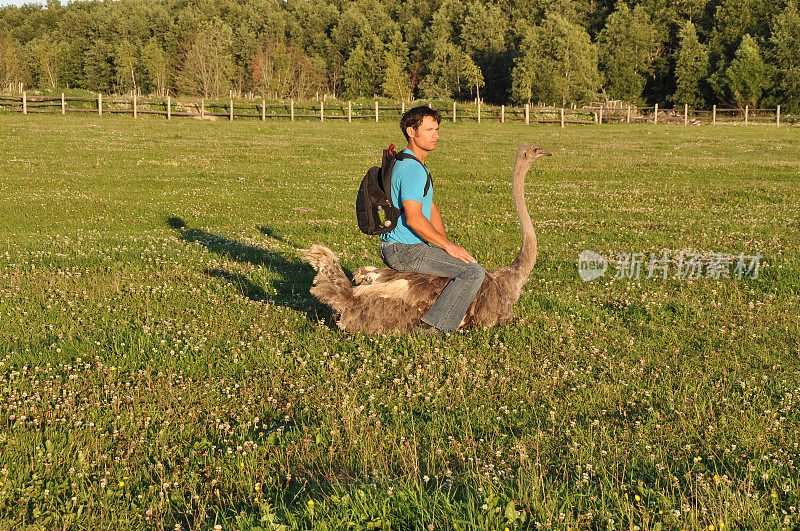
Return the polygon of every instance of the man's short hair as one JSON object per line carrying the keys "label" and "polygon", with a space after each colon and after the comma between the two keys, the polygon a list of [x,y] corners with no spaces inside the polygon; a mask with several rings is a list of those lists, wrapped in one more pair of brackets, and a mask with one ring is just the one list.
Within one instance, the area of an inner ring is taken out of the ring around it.
{"label": "man's short hair", "polygon": [[403,115],[400,122],[400,127],[407,140],[410,140],[407,130],[408,126],[416,129],[421,125],[425,117],[428,116],[434,119],[437,124],[440,124],[441,120],[441,115],[438,111],[426,106],[418,106],[408,110]]}

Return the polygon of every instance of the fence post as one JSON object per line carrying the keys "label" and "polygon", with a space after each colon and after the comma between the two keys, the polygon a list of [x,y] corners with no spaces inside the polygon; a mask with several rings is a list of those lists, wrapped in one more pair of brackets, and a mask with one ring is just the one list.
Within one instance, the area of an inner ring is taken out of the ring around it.
{"label": "fence post", "polygon": [[602,125],[603,121],[603,114],[604,108],[601,104],[599,111],[599,125]]}
{"label": "fence post", "polygon": [[348,123],[352,123],[352,103],[350,99],[348,102],[348,112],[347,116],[348,120]]}
{"label": "fence post", "polygon": [[201,98],[201,106],[200,113],[201,119],[204,119],[205,115],[205,113],[204,98]]}
{"label": "fence post", "polygon": [[688,124],[688,104],[685,104],[684,113],[684,125],[687,126]]}
{"label": "fence post", "polygon": [[781,109],[780,105],[777,106],[776,119],[776,127],[780,127],[780,109]]}
{"label": "fence post", "polygon": [[321,122],[324,122],[324,100],[320,100],[320,107],[321,105],[320,112],[320,116]]}
{"label": "fence post", "polygon": [[716,114],[717,108],[716,104],[713,105],[712,114],[712,125],[716,125]]}
{"label": "fence post", "polygon": [[102,93],[98,93],[98,111],[100,116],[102,116]]}
{"label": "fence post", "polygon": [[65,100],[65,96],[63,92],[61,94],[61,99],[62,115],[65,115],[66,109]]}
{"label": "fence post", "polygon": [[560,110],[560,122],[561,128],[564,128],[565,126],[565,111],[563,107]]}
{"label": "fence post", "polygon": [[482,100],[478,99],[477,108],[477,119],[479,125],[481,122],[481,101]]}
{"label": "fence post", "polygon": [[656,103],[654,107],[654,124],[657,124],[658,120],[658,104]]}
{"label": "fence post", "polygon": [[27,101],[26,92],[24,91],[23,90],[22,94],[23,114],[27,114]]}
{"label": "fence post", "polygon": [[294,121],[295,117],[294,116],[294,102],[292,98],[290,101],[290,111],[291,121]]}
{"label": "fence post", "polygon": [[379,112],[378,101],[375,101],[375,121],[378,122],[379,120]]}
{"label": "fence post", "polygon": [[262,122],[264,122],[266,118],[266,108],[265,101],[266,100],[262,99],[262,106],[261,118]]}
{"label": "fence post", "polygon": [[456,103],[457,102],[453,101],[452,120],[454,124],[456,121]]}
{"label": "fence post", "polygon": [[528,103],[526,103],[525,108],[525,123],[527,126],[530,122],[530,104]]}
{"label": "fence post", "polygon": [[171,97],[169,94],[167,97],[167,120],[171,120]]}
{"label": "fence post", "polygon": [[405,113],[405,101],[402,101],[401,104],[401,115],[404,115]]}
{"label": "fence post", "polygon": [[504,112],[505,108],[504,104],[500,106],[502,107],[501,108],[500,123],[504,123]]}
{"label": "fence post", "polygon": [[746,105],[745,108],[745,126],[749,125],[748,124],[749,110],[749,105]]}
{"label": "fence post", "polygon": [[137,103],[137,95],[135,92],[133,95],[133,118],[136,119],[138,110]]}
{"label": "fence post", "polygon": [[234,117],[234,109],[233,100],[231,99],[228,101],[230,102],[229,115],[229,121],[233,121]]}
{"label": "fence post", "polygon": [[631,107],[628,103],[627,108],[627,110],[626,123],[630,123],[630,115]]}

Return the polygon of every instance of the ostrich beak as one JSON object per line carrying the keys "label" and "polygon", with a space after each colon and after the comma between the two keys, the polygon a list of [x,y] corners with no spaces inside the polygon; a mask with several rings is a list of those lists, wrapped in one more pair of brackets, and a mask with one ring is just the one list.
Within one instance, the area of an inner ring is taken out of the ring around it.
{"label": "ostrich beak", "polygon": [[548,152],[542,151],[538,154],[540,154],[540,156],[552,156],[552,154]]}

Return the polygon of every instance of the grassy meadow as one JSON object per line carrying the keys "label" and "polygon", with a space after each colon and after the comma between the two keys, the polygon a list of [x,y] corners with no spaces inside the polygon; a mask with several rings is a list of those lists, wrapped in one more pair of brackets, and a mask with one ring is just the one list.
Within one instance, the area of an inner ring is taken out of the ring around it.
{"label": "grassy meadow", "polygon": [[[520,143],[533,142],[552,152],[529,172],[525,196],[539,237],[540,257],[508,326],[441,337],[348,335],[335,328],[330,311],[308,295],[314,271],[300,260],[300,250],[318,242],[333,248],[348,271],[379,262],[376,240],[357,232],[353,204],[358,181],[388,143],[403,140],[396,123],[201,121],[0,114],[0,528],[327,529],[800,529],[800,129],[791,127],[609,125],[585,127],[442,123],[439,147],[429,158],[438,203],[451,239],[466,246],[486,268],[503,267],[515,257],[522,239],[509,195],[513,157]],[[616,278],[613,261],[606,276],[588,283],[578,278],[577,257],[587,248],[611,259],[624,253],[761,255],[759,274],[690,278],[659,277]]]}

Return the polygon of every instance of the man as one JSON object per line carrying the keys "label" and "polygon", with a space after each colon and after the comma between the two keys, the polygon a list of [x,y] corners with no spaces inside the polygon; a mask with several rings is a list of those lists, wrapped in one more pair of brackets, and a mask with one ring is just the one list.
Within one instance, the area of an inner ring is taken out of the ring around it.
{"label": "man", "polygon": [[396,162],[392,174],[391,199],[393,204],[404,209],[395,229],[381,236],[381,256],[386,265],[397,270],[423,273],[453,279],[447,285],[429,311],[423,316],[420,331],[431,333],[435,332],[452,333],[458,328],[482,283],[486,272],[466,249],[453,243],[448,239],[440,213],[433,200],[433,186],[424,193],[429,174],[424,166],[427,155],[436,148],[441,115],[428,107],[421,106],[410,109],[401,118],[400,127],[408,141],[408,147],[403,151],[414,156],[417,160],[410,157]]}

